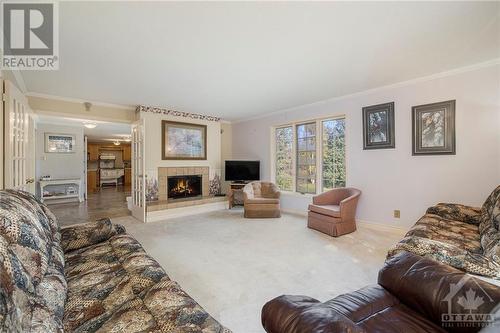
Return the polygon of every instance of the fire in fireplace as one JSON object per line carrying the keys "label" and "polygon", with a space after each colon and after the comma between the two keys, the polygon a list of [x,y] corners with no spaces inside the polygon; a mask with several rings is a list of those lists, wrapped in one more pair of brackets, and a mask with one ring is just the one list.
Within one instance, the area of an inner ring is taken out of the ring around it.
{"label": "fire in fireplace", "polygon": [[168,186],[167,191],[168,199],[176,199],[197,197],[202,195],[202,175],[189,175],[187,176],[168,176]]}

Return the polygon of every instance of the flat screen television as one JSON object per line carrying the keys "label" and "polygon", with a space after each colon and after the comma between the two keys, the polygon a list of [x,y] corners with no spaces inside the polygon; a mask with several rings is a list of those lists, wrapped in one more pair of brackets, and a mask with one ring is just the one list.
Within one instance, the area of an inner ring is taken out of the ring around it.
{"label": "flat screen television", "polygon": [[260,180],[260,161],[234,160],[225,160],[225,181],[251,181]]}

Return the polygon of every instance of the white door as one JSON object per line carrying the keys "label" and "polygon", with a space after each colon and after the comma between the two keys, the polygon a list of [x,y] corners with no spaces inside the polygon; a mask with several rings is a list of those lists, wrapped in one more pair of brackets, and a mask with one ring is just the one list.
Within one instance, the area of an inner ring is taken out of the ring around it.
{"label": "white door", "polygon": [[5,80],[3,84],[4,122],[4,132],[4,184],[5,188],[24,190],[33,193],[35,192],[34,175],[35,175],[34,160],[35,149],[34,144],[34,123],[32,117],[32,112],[28,104],[26,97],[9,81]]}
{"label": "white door", "polygon": [[131,174],[132,180],[132,215],[139,220],[146,223],[146,185],[145,164],[145,160],[144,156],[145,152],[145,128],[144,119],[142,119],[132,124],[131,152],[132,166]]}
{"label": "white door", "polygon": [[84,166],[83,185],[82,184],[83,188],[82,191],[84,195],[84,200],[87,200],[88,198],[87,187],[87,170],[88,164],[87,166],[88,148],[88,140],[87,136],[84,136],[84,158],[83,162]]}

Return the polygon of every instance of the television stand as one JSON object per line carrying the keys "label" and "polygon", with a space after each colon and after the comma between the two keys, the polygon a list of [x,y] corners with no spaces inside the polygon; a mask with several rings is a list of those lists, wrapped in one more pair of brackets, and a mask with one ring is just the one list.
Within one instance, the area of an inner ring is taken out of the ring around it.
{"label": "television stand", "polygon": [[237,205],[243,205],[244,196],[243,195],[243,188],[246,184],[247,183],[237,182],[239,183],[234,182],[230,184],[230,188],[228,194],[229,209]]}

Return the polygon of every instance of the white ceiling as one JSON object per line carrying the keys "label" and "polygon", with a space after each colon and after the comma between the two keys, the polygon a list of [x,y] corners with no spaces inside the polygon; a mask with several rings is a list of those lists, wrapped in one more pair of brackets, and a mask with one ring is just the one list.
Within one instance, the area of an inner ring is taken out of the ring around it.
{"label": "white ceiling", "polygon": [[[130,137],[131,131],[131,127],[129,124],[98,121],[89,121],[84,119],[72,118],[66,118],[57,116],[37,115],[37,122],[56,125],[61,125],[79,127],[84,128],[84,134],[88,137],[88,141],[94,142],[113,141],[118,140],[123,142],[126,137]],[[84,127],[84,122],[91,122],[97,125],[95,128],[91,129]]]}
{"label": "white ceiling", "polygon": [[220,116],[228,120],[235,120],[382,86],[486,61],[500,57],[500,2],[383,2],[166,2],[60,2],[60,71],[26,71],[22,73],[29,92],[129,105],[143,104],[173,108],[183,111]]}

